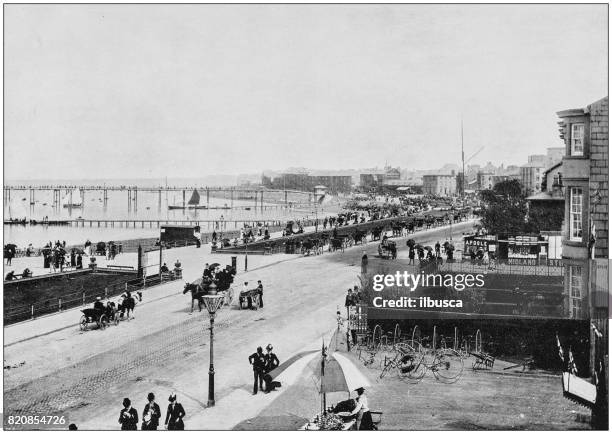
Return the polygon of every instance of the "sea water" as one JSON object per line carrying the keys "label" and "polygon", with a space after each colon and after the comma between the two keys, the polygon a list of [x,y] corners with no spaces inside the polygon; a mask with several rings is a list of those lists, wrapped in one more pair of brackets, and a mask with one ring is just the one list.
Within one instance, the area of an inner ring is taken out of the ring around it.
{"label": "sea water", "polygon": [[[303,204],[298,208],[286,208],[280,203],[264,203],[263,210],[259,201],[256,206],[254,198],[240,199],[240,192],[235,192],[232,199],[229,192],[216,193],[217,197],[211,195],[207,203],[205,191],[200,190],[200,205],[208,205],[210,208],[232,206],[232,209],[178,210],[169,210],[168,205],[183,205],[183,191],[175,191],[161,192],[161,205],[159,192],[137,191],[137,208],[128,199],[128,191],[108,191],[106,207],[103,198],[103,191],[85,191],[83,206],[79,208],[53,207],[53,191],[35,191],[34,204],[30,205],[29,191],[12,190],[10,203],[4,203],[4,219],[23,219],[40,221],[46,217],[50,220],[73,220],[80,218],[87,220],[161,220],[226,221],[227,229],[232,229],[235,225],[231,221],[250,220],[263,221],[308,218],[334,213],[337,209],[308,206]],[[154,224],[153,228],[98,227],[95,221],[92,228],[87,223],[85,227],[33,225],[4,225],[4,243],[13,243],[23,248],[30,243],[35,247],[40,247],[50,241],[65,241],[69,244],[81,244],[88,239],[93,242],[139,238],[159,237],[159,228]],[[192,190],[186,190],[185,202],[191,197]],[[208,231],[208,224],[202,223],[202,231]],[[62,190],[62,199],[66,194],[66,190]],[[73,201],[80,199],[73,195]],[[90,180],[84,185],[92,185]],[[63,185],[77,184],[67,182]]]}

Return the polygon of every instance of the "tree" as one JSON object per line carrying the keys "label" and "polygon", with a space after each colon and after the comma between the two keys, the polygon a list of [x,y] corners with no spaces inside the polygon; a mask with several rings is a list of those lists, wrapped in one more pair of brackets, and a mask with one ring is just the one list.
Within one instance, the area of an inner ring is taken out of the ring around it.
{"label": "tree", "polygon": [[484,210],[482,218],[482,225],[490,234],[515,234],[524,232],[527,210],[526,202],[522,190],[520,182],[514,179],[500,182],[494,186],[492,190],[485,190],[480,193],[481,200],[484,202]]}

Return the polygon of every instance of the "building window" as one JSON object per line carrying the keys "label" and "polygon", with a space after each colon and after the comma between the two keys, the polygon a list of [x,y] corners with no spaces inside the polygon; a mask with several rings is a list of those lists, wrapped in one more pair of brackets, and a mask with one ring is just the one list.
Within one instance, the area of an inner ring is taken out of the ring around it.
{"label": "building window", "polygon": [[575,241],[582,241],[582,220],[583,200],[582,189],[573,187],[570,191],[570,240]]}
{"label": "building window", "polygon": [[570,266],[570,302],[571,318],[577,319],[581,317],[582,293],[582,267],[578,266]]}
{"label": "building window", "polygon": [[584,123],[579,123],[577,124],[571,124],[571,156],[584,156]]}

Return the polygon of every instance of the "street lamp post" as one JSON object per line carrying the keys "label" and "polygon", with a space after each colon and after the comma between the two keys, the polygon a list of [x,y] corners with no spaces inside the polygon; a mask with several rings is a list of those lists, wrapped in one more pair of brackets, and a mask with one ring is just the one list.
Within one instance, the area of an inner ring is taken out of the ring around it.
{"label": "street lamp post", "polygon": [[216,293],[216,286],[213,282],[209,288],[209,293],[203,297],[204,304],[209,314],[210,322],[210,351],[209,376],[208,399],[208,407],[211,407],[215,405],[214,392],[214,373],[215,375],[214,366],[214,348],[213,344],[214,340],[214,321],[217,311],[223,304],[224,296]]}

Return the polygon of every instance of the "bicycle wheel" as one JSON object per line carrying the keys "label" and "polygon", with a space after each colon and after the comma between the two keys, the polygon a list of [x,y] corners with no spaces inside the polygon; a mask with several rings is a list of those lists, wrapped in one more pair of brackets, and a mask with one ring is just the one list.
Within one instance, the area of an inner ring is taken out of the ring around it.
{"label": "bicycle wheel", "polygon": [[408,354],[402,358],[398,364],[397,374],[400,380],[411,383],[419,383],[425,375],[427,371],[427,368],[424,362],[424,354],[413,356]]}
{"label": "bicycle wheel", "polygon": [[421,342],[421,334],[420,329],[418,325],[415,325],[413,329],[412,334],[411,343],[412,347],[415,347],[418,342],[419,346]]}
{"label": "bicycle wheel", "polygon": [[458,353],[454,355],[449,352],[437,354],[431,367],[433,373],[437,380],[446,383],[455,383],[460,377],[464,368],[463,358],[460,357]]}
{"label": "bicycle wheel", "polygon": [[393,345],[394,347],[398,344],[400,343],[401,335],[401,329],[399,325],[400,324],[396,324],[394,330]]}
{"label": "bicycle wheel", "polygon": [[377,324],[374,328],[373,332],[372,341],[372,345],[374,349],[378,349],[382,344],[382,338],[383,334],[381,326]]}

